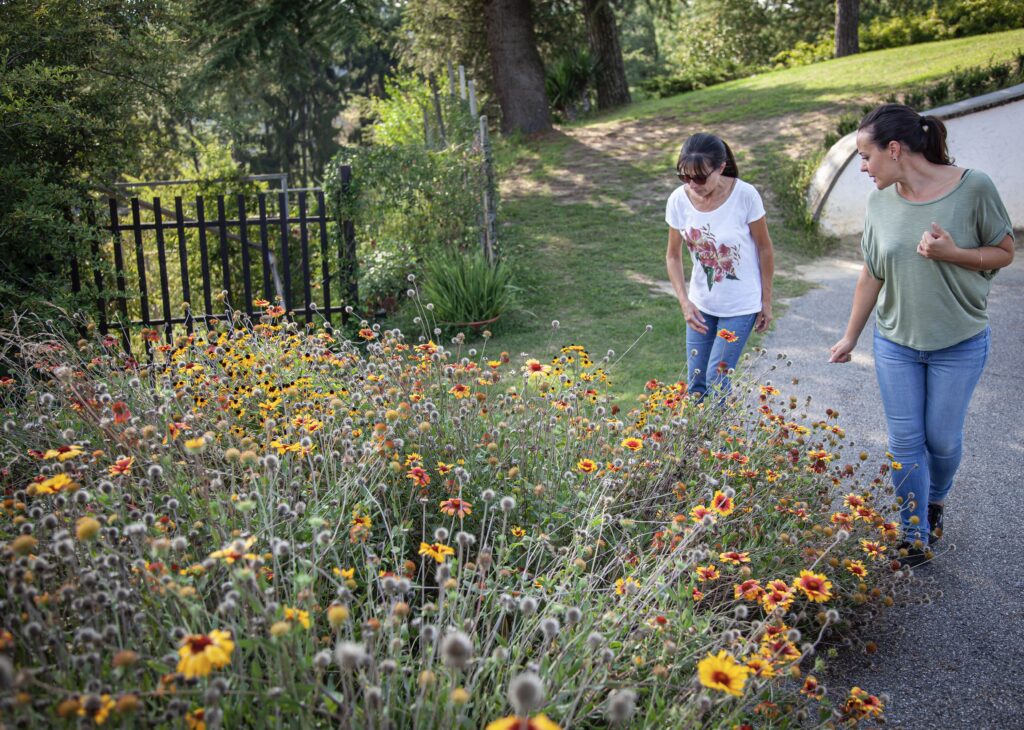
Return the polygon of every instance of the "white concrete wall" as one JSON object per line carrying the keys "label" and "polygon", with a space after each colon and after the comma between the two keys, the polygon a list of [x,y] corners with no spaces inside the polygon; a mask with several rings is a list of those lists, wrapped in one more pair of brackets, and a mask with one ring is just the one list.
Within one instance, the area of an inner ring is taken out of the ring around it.
{"label": "white concrete wall", "polygon": [[[958,166],[980,169],[990,176],[1000,193],[1015,228],[1024,228],[1024,84],[928,112],[943,119],[947,127],[949,151]],[[840,236],[859,235],[862,229],[866,200],[874,185],[865,173],[860,172],[860,159],[856,152],[854,132],[833,145],[813,178],[808,195],[808,202],[826,232]]]}

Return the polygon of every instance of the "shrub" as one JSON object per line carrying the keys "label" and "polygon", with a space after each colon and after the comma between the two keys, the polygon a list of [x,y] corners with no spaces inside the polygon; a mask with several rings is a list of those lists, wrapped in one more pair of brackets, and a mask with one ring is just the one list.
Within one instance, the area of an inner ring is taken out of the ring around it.
{"label": "shrub", "polygon": [[777,54],[769,61],[775,69],[795,67],[807,65],[831,59],[834,54],[835,39],[833,35],[827,35],[814,42],[799,41],[791,48]]}
{"label": "shrub", "polygon": [[[403,289],[406,276],[420,268],[424,262],[449,250],[459,250],[476,245],[479,237],[480,192],[486,185],[480,154],[469,146],[452,146],[442,150],[429,150],[420,145],[376,146],[343,149],[329,167],[323,186],[335,216],[353,220],[356,226],[357,258],[369,267],[360,271],[360,295],[371,302],[392,296]],[[352,184],[347,192],[342,189],[340,170],[346,164],[352,167]]]}
{"label": "shrub", "polygon": [[451,252],[433,257],[426,262],[424,274],[423,296],[432,307],[433,318],[440,324],[449,325],[474,323],[487,321],[506,313],[514,304],[516,291],[512,284],[510,270],[500,260],[492,265],[479,251],[468,252]]}
{"label": "shrub", "polygon": [[[684,384],[649,382],[642,406],[627,415],[610,410],[609,357],[594,362],[581,346],[566,346],[544,362],[446,347],[364,325],[357,343],[285,322],[273,308],[253,327],[237,319],[156,350],[154,363],[142,367],[101,338],[72,344],[51,336],[3,337],[15,375],[0,382],[0,451],[9,488],[0,515],[5,580],[0,585],[0,642],[19,700],[4,706],[12,725],[47,726],[62,718],[169,726],[202,721],[236,728],[269,722],[299,726],[479,727],[510,713],[507,688],[518,712],[546,713],[564,727],[598,725],[634,712],[638,726],[726,728],[807,710],[827,720],[832,707],[852,720],[881,714],[877,697],[820,697],[812,681],[793,681],[827,643],[845,637],[910,588],[888,564],[898,535],[892,498],[847,449],[833,413],[816,422],[798,417],[797,404],[769,384],[735,381],[739,399],[715,408],[687,399]],[[749,367],[765,376],[776,364],[758,360]]]}
{"label": "shrub", "polygon": [[563,119],[574,120],[581,112],[585,112],[591,107],[588,95],[595,72],[595,62],[587,50],[578,50],[573,53],[559,57],[545,69],[545,87],[550,105]]}

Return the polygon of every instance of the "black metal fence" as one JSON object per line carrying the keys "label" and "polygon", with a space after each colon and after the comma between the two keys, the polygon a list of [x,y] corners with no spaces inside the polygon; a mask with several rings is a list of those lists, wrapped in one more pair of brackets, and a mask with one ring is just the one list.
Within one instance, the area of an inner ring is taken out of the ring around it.
{"label": "black metal fence", "polygon": [[[142,326],[154,340],[154,332],[171,343],[175,324],[191,333],[195,326],[226,317],[229,308],[256,319],[268,307],[281,306],[286,312],[310,322],[317,316],[346,320],[345,308],[358,302],[354,225],[350,220],[334,221],[328,216],[323,191],[318,188],[276,193],[195,196],[194,202],[175,195],[172,210],[158,196],[150,202],[132,196],[124,209],[114,197],[107,200],[109,223],[102,227],[111,233],[110,250],[103,250],[99,242],[93,244],[93,273],[100,331],[106,335],[114,324],[120,329],[126,348],[131,346],[126,326]],[[72,261],[72,289],[79,293],[83,285],[78,261]],[[349,184],[351,169],[343,168],[343,184]],[[104,278],[104,269],[112,273],[114,286]]]}

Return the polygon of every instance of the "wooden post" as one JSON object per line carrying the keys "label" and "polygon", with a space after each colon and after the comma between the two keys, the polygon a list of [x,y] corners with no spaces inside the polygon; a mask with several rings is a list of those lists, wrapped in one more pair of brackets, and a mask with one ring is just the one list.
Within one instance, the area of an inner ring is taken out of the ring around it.
{"label": "wooden post", "polygon": [[471,79],[468,82],[469,108],[471,117],[476,119],[478,111],[475,84],[475,80]]}
{"label": "wooden post", "polygon": [[459,76],[459,81],[460,95],[462,100],[466,100],[467,96],[467,89],[465,67],[460,64],[458,68]]}
{"label": "wooden post", "polygon": [[436,116],[439,134],[439,142],[442,149],[447,147],[445,128],[437,82],[435,77],[432,73],[428,78],[428,82],[431,92],[433,102],[434,112]]}
{"label": "wooden post", "polygon": [[493,164],[493,157],[488,130],[488,120],[486,115],[480,115],[479,120],[479,132],[480,144],[483,160],[485,182],[482,198],[484,213],[484,226],[485,236],[484,253],[490,263],[494,263],[497,255],[498,245],[496,229],[497,212],[496,207],[496,185]]}
{"label": "wooden post", "polygon": [[452,63],[449,59],[447,62],[447,69],[449,85],[449,95],[453,98],[456,94],[456,90],[455,71]]}
{"label": "wooden post", "polygon": [[424,131],[424,144],[427,149],[433,149],[433,137],[431,129],[429,113],[426,107],[422,107]]}

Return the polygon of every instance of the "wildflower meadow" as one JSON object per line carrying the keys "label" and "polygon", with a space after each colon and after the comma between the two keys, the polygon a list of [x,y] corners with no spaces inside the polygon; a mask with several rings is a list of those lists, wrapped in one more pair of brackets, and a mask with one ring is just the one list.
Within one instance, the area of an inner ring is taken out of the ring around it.
{"label": "wildflower meadow", "polygon": [[613,380],[618,356],[556,341],[550,353],[531,356],[489,351],[487,336],[472,346],[461,335],[442,345],[430,329],[411,335],[366,324],[351,341],[325,326],[295,324],[276,306],[253,323],[233,314],[210,329],[181,335],[171,344],[148,343],[152,360],[131,358],[115,339],[90,331],[75,343],[57,332],[3,333],[3,406],[0,626],[0,722],[15,728],[68,726],[441,728],[698,727],[807,727],[852,725],[881,718],[885,702],[865,688],[834,694],[815,677],[837,646],[865,646],[865,624],[909,590],[908,576],[891,559],[899,531],[885,474],[863,474],[834,412],[814,422],[785,390],[785,357],[749,356],[728,400],[696,402],[681,383],[650,382],[634,408],[618,404]]}

